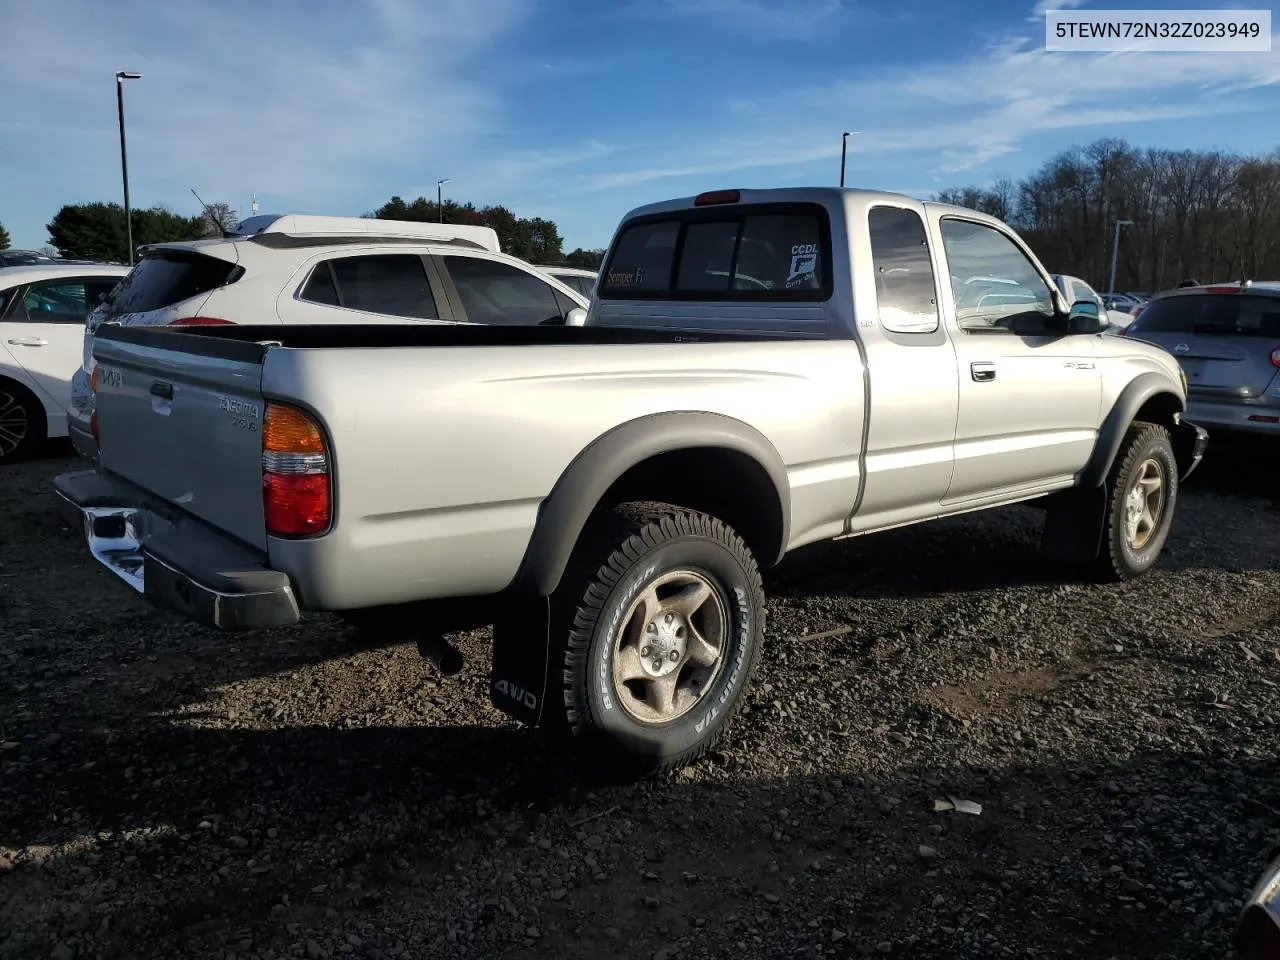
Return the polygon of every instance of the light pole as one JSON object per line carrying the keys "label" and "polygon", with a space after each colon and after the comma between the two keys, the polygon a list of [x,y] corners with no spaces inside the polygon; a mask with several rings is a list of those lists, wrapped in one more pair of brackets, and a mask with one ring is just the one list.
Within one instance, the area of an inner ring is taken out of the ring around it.
{"label": "light pole", "polygon": [[1120,237],[1121,227],[1133,225],[1134,222],[1130,220],[1121,220],[1117,219],[1115,224],[1109,286],[1109,294],[1114,294],[1115,290],[1115,282],[1118,254],[1118,245]]}
{"label": "light pole", "polygon": [[443,184],[450,182],[449,178],[438,180],[437,184],[438,202],[438,207],[439,223],[444,224],[443,215],[442,188]]}
{"label": "light pole", "polygon": [[126,139],[124,113],[123,85],[125,80],[141,79],[142,74],[134,72],[119,71],[115,74],[117,86],[118,113],[124,200],[124,213],[125,217],[128,252],[128,262],[131,267],[134,262],[134,250],[132,238],[131,217],[127,163]]}
{"label": "light pole", "polygon": [[844,189],[845,183],[846,162],[847,154],[847,141],[850,136],[859,133],[856,131],[845,131],[842,135],[842,150],[840,180],[840,187]]}

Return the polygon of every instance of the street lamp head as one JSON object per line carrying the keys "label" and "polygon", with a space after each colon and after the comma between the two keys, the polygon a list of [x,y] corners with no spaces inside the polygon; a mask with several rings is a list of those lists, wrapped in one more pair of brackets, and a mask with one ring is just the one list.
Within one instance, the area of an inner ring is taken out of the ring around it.
{"label": "street lamp head", "polygon": [[450,178],[446,178],[437,181],[437,185],[439,186],[452,181]]}
{"label": "street lamp head", "polygon": [[124,80],[141,79],[143,74],[135,72],[118,71],[115,75],[118,82]]}

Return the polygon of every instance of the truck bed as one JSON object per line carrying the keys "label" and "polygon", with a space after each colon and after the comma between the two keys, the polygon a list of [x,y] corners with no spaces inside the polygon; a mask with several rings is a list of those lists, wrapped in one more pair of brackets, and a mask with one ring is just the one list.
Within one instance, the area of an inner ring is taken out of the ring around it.
{"label": "truck bed", "polygon": [[[350,327],[213,326],[182,332],[153,328],[102,328],[93,347],[100,366],[97,401],[103,469],[238,541],[295,582],[303,608],[340,610],[445,597],[485,595],[505,589],[520,567],[543,501],[575,459],[614,430],[660,416],[699,416],[752,433],[786,475],[792,545],[841,534],[857,495],[865,410],[862,359],[852,340],[731,332],[681,332],[621,327],[354,326]],[[269,534],[264,521],[261,426],[271,403],[301,408],[317,419],[327,443],[334,519],[325,534],[289,539]]]}
{"label": "truck bed", "polygon": [[805,335],[723,331],[678,332],[642,327],[612,326],[582,327],[548,326],[507,326],[468,324],[399,324],[287,325],[272,324],[189,327],[179,331],[156,327],[102,327],[96,336],[101,339],[167,349],[180,349],[194,355],[216,356],[248,362],[263,356],[267,345],[304,349],[330,348],[477,347],[505,347],[531,345],[584,345],[719,342],[749,342],[815,339]]}

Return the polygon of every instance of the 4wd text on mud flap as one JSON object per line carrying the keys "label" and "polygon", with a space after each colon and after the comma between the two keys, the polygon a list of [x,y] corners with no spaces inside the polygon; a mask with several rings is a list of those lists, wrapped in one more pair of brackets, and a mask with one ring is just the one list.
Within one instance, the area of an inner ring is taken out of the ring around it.
{"label": "4wd text on mud flap", "polygon": [[498,680],[494,685],[494,691],[515,701],[532,711],[537,709],[538,697],[533,693],[506,680]]}

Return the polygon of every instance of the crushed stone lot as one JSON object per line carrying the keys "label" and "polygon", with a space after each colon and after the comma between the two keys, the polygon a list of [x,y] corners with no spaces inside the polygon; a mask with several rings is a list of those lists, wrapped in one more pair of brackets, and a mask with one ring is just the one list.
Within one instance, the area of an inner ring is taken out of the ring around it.
{"label": "crushed stone lot", "polygon": [[771,601],[766,653],[747,707],[716,752],[664,783],[601,784],[488,705],[486,634],[460,637],[469,664],[460,676],[441,680],[411,646],[372,647],[321,615],[294,629],[223,636],[153,610],[93,561],[56,513],[50,478],[76,461],[60,449],[35,462],[0,469],[0,958],[471,957],[678,960],[713,957],[1228,958],[1231,926],[1270,846],[1280,841],[1280,521],[1275,451],[1215,450],[1181,492],[1173,533],[1156,573],[1136,583],[1100,586],[1074,581],[1035,554],[1042,514],[1023,508],[976,514],[799,552],[766,578]]}

